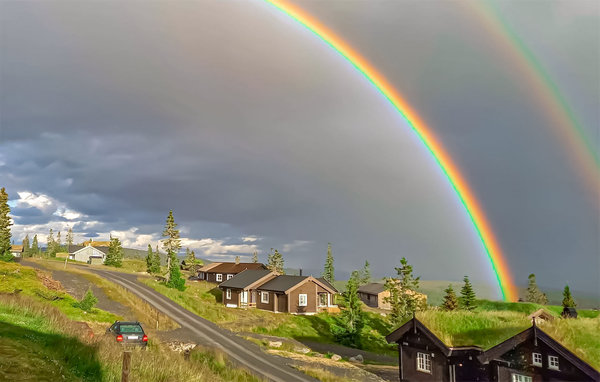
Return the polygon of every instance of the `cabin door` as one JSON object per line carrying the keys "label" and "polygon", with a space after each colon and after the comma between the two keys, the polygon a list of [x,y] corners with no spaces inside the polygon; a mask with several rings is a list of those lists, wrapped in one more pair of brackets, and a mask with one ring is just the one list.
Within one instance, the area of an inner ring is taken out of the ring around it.
{"label": "cabin door", "polygon": [[246,291],[242,291],[241,293],[240,300],[242,305],[247,305],[248,301],[248,292]]}

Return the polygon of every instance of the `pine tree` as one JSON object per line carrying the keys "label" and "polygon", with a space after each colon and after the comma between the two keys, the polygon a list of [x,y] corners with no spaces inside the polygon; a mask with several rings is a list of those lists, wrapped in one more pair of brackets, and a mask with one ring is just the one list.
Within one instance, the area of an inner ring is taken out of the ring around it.
{"label": "pine tree", "polygon": [[146,269],[147,273],[152,273],[153,259],[154,258],[152,248],[150,244],[148,244],[148,247],[146,259],[146,265],[147,265]]}
{"label": "pine tree", "polygon": [[50,229],[47,238],[46,255],[49,257],[55,257],[56,251],[56,245],[52,229]]}
{"label": "pine tree", "polygon": [[332,327],[332,333],[341,344],[358,348],[361,346],[360,340],[361,336],[361,332],[364,326],[364,316],[362,310],[362,304],[358,296],[358,292],[360,277],[359,271],[353,271],[349,280],[346,285],[346,289],[342,296],[345,308],[340,315],[339,325],[335,324]]}
{"label": "pine tree", "polygon": [[405,318],[415,313],[419,307],[419,303],[416,291],[419,287],[420,277],[414,278],[412,265],[408,265],[407,261],[404,257],[400,260],[401,266],[395,268],[398,278],[387,278],[385,282],[385,289],[389,291],[390,295],[384,298],[385,302],[389,303],[391,307],[390,318],[394,325],[400,325]]}
{"label": "pine tree", "polygon": [[56,252],[58,252],[62,249],[60,248],[62,245],[61,233],[60,230],[57,234],[56,243]]}
{"label": "pine tree", "polygon": [[11,231],[10,227],[12,223],[10,216],[10,208],[8,204],[8,194],[3,186],[0,190],[0,260],[11,261],[13,258],[11,250]]}
{"label": "pine tree", "polygon": [[169,213],[163,233],[163,247],[167,253],[167,262],[168,272],[166,285],[171,288],[175,288],[181,290],[185,290],[185,280],[182,278],[177,259],[177,253],[181,246],[180,235],[171,210]]}
{"label": "pine tree", "polygon": [[89,287],[86,293],[82,299],[78,302],[77,301],[76,306],[83,310],[87,312],[91,312],[91,311],[98,301],[90,287]]}
{"label": "pine tree", "polygon": [[526,301],[544,305],[547,304],[547,298],[545,294],[541,292],[536,283],[536,278],[535,274],[530,274],[528,277],[528,285],[527,290]]}
{"label": "pine tree", "polygon": [[276,248],[273,253],[273,248],[271,248],[271,252],[268,255],[268,261],[267,268],[272,271],[281,274],[285,274],[284,269],[284,261],[282,256],[278,251]]}
{"label": "pine tree", "polygon": [[452,311],[457,309],[459,304],[458,301],[457,297],[452,287],[452,285],[449,285],[447,289],[444,290],[445,294],[444,299],[442,306],[446,311]]}
{"label": "pine tree", "polygon": [[570,291],[570,289],[568,285],[566,285],[563,292],[563,297],[562,304],[563,308],[575,308],[577,304],[576,303]]}
{"label": "pine tree", "polygon": [[122,267],[122,263],[124,252],[120,240],[116,237],[110,236],[110,244],[109,248],[108,253],[104,262],[105,265],[109,266],[118,267]]}
{"label": "pine tree", "polygon": [[30,243],[28,234],[27,233],[25,237],[23,240],[22,244],[23,246],[24,256],[29,257],[31,253]]}
{"label": "pine tree", "polygon": [[258,256],[257,251],[254,251],[253,253],[252,262],[254,263],[258,263]]}
{"label": "pine tree", "polygon": [[463,309],[470,310],[474,310],[476,301],[476,296],[471,283],[470,282],[468,276],[464,276],[464,284],[461,290],[460,304]]}
{"label": "pine tree", "polygon": [[67,250],[68,252],[68,247],[73,245],[73,232],[71,227],[69,227],[66,237],[66,240]]}
{"label": "pine tree", "polygon": [[322,277],[330,283],[334,282],[335,281],[334,274],[334,260],[332,255],[331,244],[332,243],[328,243],[326,260]]}
{"label": "pine tree", "polygon": [[155,251],[153,255],[152,265],[150,273],[155,274],[159,274],[161,271],[161,261],[159,249],[158,244]]}
{"label": "pine tree", "polygon": [[370,283],[371,280],[370,265],[368,261],[365,261],[361,276],[360,284],[363,285]]}
{"label": "pine tree", "polygon": [[188,266],[190,266],[194,264],[195,262],[195,253],[188,248],[186,248],[186,254],[185,261]]}
{"label": "pine tree", "polygon": [[33,238],[31,249],[32,256],[33,255],[38,255],[40,251],[37,236],[37,234],[35,234]]}

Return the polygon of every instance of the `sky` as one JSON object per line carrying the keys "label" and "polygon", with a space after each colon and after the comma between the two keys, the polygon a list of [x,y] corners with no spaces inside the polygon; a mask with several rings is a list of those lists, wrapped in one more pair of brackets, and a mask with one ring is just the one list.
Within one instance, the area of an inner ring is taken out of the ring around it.
{"label": "sky", "polygon": [[[319,274],[325,259],[327,244],[331,242],[339,279],[368,260],[375,276],[392,276],[404,256],[424,280],[460,280],[467,274],[473,281],[495,285],[492,268],[463,207],[433,158],[409,128],[408,124],[354,68],[323,42],[280,11],[262,1],[201,1],[181,2],[142,2],[0,1],[0,183],[9,194],[14,222],[13,239],[19,243],[26,234],[37,234],[43,244],[49,229],[65,232],[71,226],[78,241],[118,236],[127,247],[144,249],[159,242],[167,214],[172,209],[185,246],[211,260],[249,259],[255,250],[263,262],[272,247],[283,252],[286,265]],[[528,273],[536,273],[539,285],[561,289],[567,283],[574,289],[600,295],[600,190],[589,187],[571,159],[569,149],[555,132],[553,122],[515,63],[473,10],[477,3],[465,1],[350,1],[339,2],[305,1],[296,3],[367,58],[390,82],[439,138],[480,202],[517,284],[526,284]],[[592,147],[600,152],[600,5],[594,1],[495,1],[497,12],[542,65],[577,118]]]}

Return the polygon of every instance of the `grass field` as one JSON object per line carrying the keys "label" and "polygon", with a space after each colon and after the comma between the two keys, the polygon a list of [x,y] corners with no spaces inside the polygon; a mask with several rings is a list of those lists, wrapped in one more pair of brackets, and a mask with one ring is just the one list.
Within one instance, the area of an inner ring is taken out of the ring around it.
{"label": "grass field", "polygon": [[68,294],[62,291],[50,289],[44,285],[38,275],[39,272],[31,268],[14,263],[0,262],[0,294],[12,294],[16,293],[30,296],[39,301],[43,301],[58,308],[70,318],[79,321],[104,322],[113,322],[120,318],[111,313],[94,308],[91,312],[86,312],[75,306],[76,300]]}
{"label": "grass field", "polygon": [[[120,380],[123,348],[110,337],[106,336],[91,337],[58,309],[50,304],[34,300],[32,297],[0,295],[0,380],[17,380],[48,381],[53,380],[114,382]],[[155,340],[149,344],[147,351],[133,348],[130,381],[149,382],[182,381],[223,381],[256,382],[261,381],[242,369],[234,368],[223,354],[198,348],[191,352],[190,361],[185,361],[182,355],[169,350]]]}

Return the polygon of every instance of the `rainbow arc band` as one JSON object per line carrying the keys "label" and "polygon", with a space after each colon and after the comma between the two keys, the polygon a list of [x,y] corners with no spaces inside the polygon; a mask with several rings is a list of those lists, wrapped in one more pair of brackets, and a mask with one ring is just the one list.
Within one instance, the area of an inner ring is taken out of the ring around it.
{"label": "rainbow arc band", "polygon": [[406,121],[412,130],[426,147],[448,180],[468,215],[481,242],[484,250],[490,262],[500,289],[503,299],[507,301],[516,301],[517,293],[499,245],[483,212],[476,199],[451,159],[423,122],[383,76],[362,57],[342,40],[301,9],[294,5],[282,0],[264,0],[312,32],[320,39],[340,54],[380,92]]}

